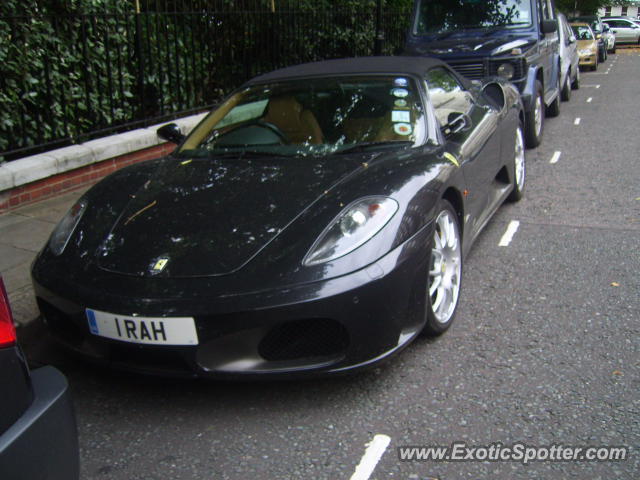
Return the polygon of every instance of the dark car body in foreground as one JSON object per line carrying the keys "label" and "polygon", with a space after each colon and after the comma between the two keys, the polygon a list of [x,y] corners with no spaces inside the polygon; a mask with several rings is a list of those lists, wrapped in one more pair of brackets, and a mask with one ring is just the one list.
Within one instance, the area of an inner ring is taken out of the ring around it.
{"label": "dark car body in foreground", "polygon": [[38,303],[47,325],[66,346],[94,360],[138,372],[240,378],[338,373],[371,365],[397,352],[424,330],[433,334],[443,333],[453,320],[460,290],[462,258],[479,232],[506,197],[517,199],[523,194],[525,169],[521,123],[523,112],[517,89],[499,78],[474,86],[437,60],[418,57],[378,57],[327,61],[287,68],[253,79],[231,95],[184,139],[170,125],[160,130],[182,144],[172,155],[117,171],[87,192],[59,225],[33,265],[32,275]]}
{"label": "dark car body in foreground", "polygon": [[76,425],[66,379],[59,371],[52,367],[43,367],[30,372],[23,353],[17,344],[13,322],[3,282],[0,276],[0,479],[5,480],[41,479],[56,480],[71,480],[79,478],[79,464]]}

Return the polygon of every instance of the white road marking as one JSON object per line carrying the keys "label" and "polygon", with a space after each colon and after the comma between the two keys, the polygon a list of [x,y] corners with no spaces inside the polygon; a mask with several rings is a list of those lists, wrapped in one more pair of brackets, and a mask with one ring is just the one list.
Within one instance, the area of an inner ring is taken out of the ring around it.
{"label": "white road marking", "polygon": [[557,163],[560,158],[561,154],[561,152],[559,151],[555,151],[553,155],[549,162],[550,164],[554,164]]}
{"label": "white road marking", "polygon": [[597,89],[601,88],[600,87],[599,83],[598,85],[595,85],[596,90]]}
{"label": "white road marking", "polygon": [[499,243],[499,246],[508,246],[511,242],[513,238],[519,227],[520,221],[512,220],[509,224]]}
{"label": "white road marking", "polygon": [[586,100],[587,103],[591,103],[593,99],[594,98],[590,97]]}
{"label": "white road marking", "polygon": [[368,480],[373,472],[388,446],[391,440],[389,436],[381,434],[377,434],[369,444],[365,452],[365,453],[352,476],[351,475],[350,480]]}
{"label": "white road marking", "polygon": [[581,118],[579,117],[577,117],[574,122],[574,125],[580,125],[581,121]]}
{"label": "white road marking", "polygon": [[594,85],[581,85],[581,87],[594,88],[599,89],[600,87],[599,83]]}

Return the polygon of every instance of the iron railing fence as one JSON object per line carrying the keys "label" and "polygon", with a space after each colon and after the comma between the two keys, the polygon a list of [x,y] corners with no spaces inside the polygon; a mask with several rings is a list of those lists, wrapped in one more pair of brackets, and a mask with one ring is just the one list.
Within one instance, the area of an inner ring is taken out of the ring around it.
{"label": "iron railing fence", "polygon": [[[198,0],[142,0],[141,12],[0,17],[0,56],[0,161],[13,159],[116,132],[162,122],[173,117],[211,108],[225,95],[251,77],[277,68],[302,62],[341,57],[370,55],[374,53],[376,33],[376,8],[331,7],[304,10],[282,7],[293,3],[275,0],[277,8],[273,11],[271,0],[248,0],[235,2],[255,9],[222,8],[215,10],[197,7]],[[392,54],[402,47],[409,18],[409,11],[384,9],[379,22],[386,38],[382,53]],[[208,5],[229,3],[229,0],[204,1]],[[182,3],[190,3],[189,11],[178,11]]]}

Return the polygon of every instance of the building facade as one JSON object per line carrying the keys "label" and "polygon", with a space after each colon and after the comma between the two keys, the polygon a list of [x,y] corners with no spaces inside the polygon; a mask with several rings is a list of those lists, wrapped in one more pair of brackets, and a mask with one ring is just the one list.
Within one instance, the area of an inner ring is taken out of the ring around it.
{"label": "building facade", "polygon": [[612,16],[627,16],[635,18],[640,18],[640,2],[638,2],[634,5],[624,6],[611,6],[603,7],[598,10],[598,14],[603,17]]}

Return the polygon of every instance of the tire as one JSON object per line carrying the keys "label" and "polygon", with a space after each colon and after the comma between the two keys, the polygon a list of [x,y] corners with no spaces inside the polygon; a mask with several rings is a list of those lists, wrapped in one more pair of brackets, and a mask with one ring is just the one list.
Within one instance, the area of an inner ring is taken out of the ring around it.
{"label": "tire", "polygon": [[558,94],[551,104],[547,107],[546,112],[546,117],[557,117],[560,113],[561,94],[560,85],[560,78],[559,76],[557,81],[558,89]]}
{"label": "tire", "polygon": [[570,79],[571,73],[570,70],[567,74],[564,84],[562,88],[560,96],[562,101],[569,101],[571,98],[571,81]]}
{"label": "tire", "polygon": [[507,199],[509,202],[517,202],[523,198],[526,181],[526,163],[524,143],[524,136],[522,132],[522,125],[517,126],[516,133],[513,164],[514,162],[513,180],[512,178],[513,189]]}
{"label": "tire", "polygon": [[451,204],[443,199],[438,210],[438,214],[434,223],[434,230],[432,238],[429,243],[430,255],[429,268],[427,280],[426,319],[423,333],[428,336],[436,336],[445,332],[453,322],[458,305],[462,276],[462,244],[457,215]]}
{"label": "tire", "polygon": [[574,79],[571,86],[573,90],[579,90],[580,86],[580,69],[579,66],[576,70],[575,78]]}
{"label": "tire", "polygon": [[545,112],[543,96],[543,87],[539,80],[536,80],[535,85],[535,97],[533,101],[533,108],[529,111],[525,113],[525,140],[527,148],[534,148],[540,145],[543,136],[544,128],[544,114]]}

